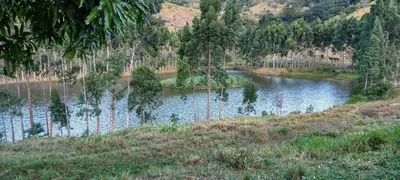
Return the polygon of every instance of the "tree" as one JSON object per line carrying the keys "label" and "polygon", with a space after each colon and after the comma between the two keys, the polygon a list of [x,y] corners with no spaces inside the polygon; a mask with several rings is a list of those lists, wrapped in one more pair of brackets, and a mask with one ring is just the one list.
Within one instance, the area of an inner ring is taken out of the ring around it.
{"label": "tree", "polygon": [[[18,108],[20,105],[21,101],[18,97],[13,94],[7,89],[0,88],[0,113],[4,113],[8,111],[10,119],[10,125],[12,142],[16,142],[15,141],[14,122],[13,117],[17,115],[18,115]],[[4,124],[4,118],[3,120],[3,126]]]}
{"label": "tree", "polygon": [[[219,21],[218,16],[219,12],[221,9],[221,5],[219,0],[201,0],[200,6],[202,14],[200,19],[196,18],[193,21],[193,30],[191,44],[198,46],[198,50],[202,51],[202,56],[206,62],[203,64],[206,64],[206,69],[208,91],[207,102],[207,111],[206,118],[209,122],[211,117],[210,108],[211,84],[212,68],[217,69],[222,66],[221,59],[222,61],[221,54],[224,54],[227,47],[232,47],[234,40],[234,34],[231,29],[226,27],[223,23]],[[199,59],[202,57],[196,57]]]}
{"label": "tree", "polygon": [[244,108],[239,107],[239,113],[244,113],[248,115],[254,112],[255,114],[254,103],[256,103],[258,95],[257,94],[257,86],[255,83],[249,82],[250,83],[246,83],[246,84],[243,91],[243,97],[242,106],[243,104]]}
{"label": "tree", "polygon": [[42,1],[28,0],[24,1],[8,0],[0,1],[0,17],[2,17],[0,23],[0,58],[5,59],[5,67],[4,74],[11,76],[13,75],[16,67],[23,65],[28,69],[33,64],[32,55],[34,54],[37,44],[43,43],[47,45],[60,44],[64,42],[69,42],[63,54],[71,60],[77,55],[83,57],[87,54],[83,53],[91,47],[101,47],[107,44],[106,34],[116,31],[122,34],[126,31],[127,24],[135,24],[140,25],[147,21],[149,13],[159,9],[161,1],[157,0],[145,1],[134,0],[130,1],[87,0],[73,1],[52,1],[46,0]]}
{"label": "tree", "polygon": [[63,133],[62,128],[68,126],[68,115],[69,117],[68,109],[65,103],[62,102],[59,94],[57,90],[56,89],[52,89],[51,94],[51,104],[50,109],[52,117],[53,122],[57,124],[59,124],[60,132],[61,132],[61,136],[63,136]]}
{"label": "tree", "polygon": [[359,83],[364,85],[364,91],[366,91],[368,87],[374,85],[374,84],[385,80],[386,74],[382,73],[386,66],[386,58],[383,56],[386,55],[386,41],[379,18],[376,18],[369,38],[369,42],[365,50],[362,55],[362,58],[358,59],[357,70],[359,74]]}
{"label": "tree", "polygon": [[96,130],[97,135],[101,135],[100,115],[102,111],[99,107],[101,103],[101,99],[103,96],[105,92],[107,87],[105,84],[107,82],[107,78],[103,72],[99,71],[91,71],[85,76],[86,84],[85,82],[85,87],[87,90],[87,101],[93,108],[89,110],[90,109],[85,109],[86,111],[90,111],[92,115],[96,116],[97,120],[97,132]]}
{"label": "tree", "polygon": [[109,65],[109,70],[106,72],[108,77],[107,78],[108,80],[111,84],[111,89],[110,89],[112,101],[111,104],[111,131],[115,131],[115,111],[116,101],[117,101],[121,100],[124,96],[124,91],[122,88],[118,87],[118,83],[117,83],[121,76],[123,72],[124,67],[124,63],[128,58],[121,54],[118,54],[107,58],[106,61]]}
{"label": "tree", "polygon": [[133,91],[129,95],[129,104],[130,110],[136,109],[137,114],[140,119],[140,124],[143,125],[152,118],[151,115],[152,111],[162,104],[160,97],[162,91],[162,87],[156,77],[155,73],[147,67],[137,67],[132,73],[132,81],[130,85]]}

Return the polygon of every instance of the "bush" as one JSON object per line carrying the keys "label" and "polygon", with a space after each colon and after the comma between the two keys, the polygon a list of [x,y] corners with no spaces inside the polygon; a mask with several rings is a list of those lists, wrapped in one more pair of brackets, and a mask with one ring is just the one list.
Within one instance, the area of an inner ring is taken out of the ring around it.
{"label": "bush", "polygon": [[354,95],[345,103],[350,104],[354,104],[359,102],[363,102],[365,101],[365,97],[361,94],[357,94],[355,95]]}
{"label": "bush", "polygon": [[362,152],[375,151],[380,149],[380,147],[387,143],[389,141],[389,137],[387,133],[384,131],[372,131],[363,135],[357,136],[353,138],[351,138],[347,148],[351,151]]}
{"label": "bush", "polygon": [[387,98],[388,92],[391,89],[392,85],[392,84],[385,82],[379,82],[367,88],[366,92],[366,96],[368,100],[378,100]]}
{"label": "bush", "polygon": [[302,178],[303,177],[307,175],[307,170],[303,166],[297,165],[295,166],[290,168],[286,171],[284,175],[284,179],[289,180],[301,180]]}
{"label": "bush", "polygon": [[256,168],[260,166],[258,161],[256,159],[254,154],[250,151],[246,149],[242,148],[238,150],[234,149],[230,149],[218,148],[215,155],[217,160],[221,162],[225,163],[230,167],[235,169],[244,170],[250,169],[252,168]]}

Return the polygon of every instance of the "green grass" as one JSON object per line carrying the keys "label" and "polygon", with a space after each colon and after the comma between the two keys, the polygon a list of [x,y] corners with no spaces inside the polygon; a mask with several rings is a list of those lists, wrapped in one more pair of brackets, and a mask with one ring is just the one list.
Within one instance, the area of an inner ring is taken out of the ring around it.
{"label": "green grass", "polygon": [[331,70],[314,70],[302,71],[290,70],[287,72],[285,72],[281,75],[288,77],[292,77],[297,78],[295,77],[312,78],[324,78],[329,79],[348,80],[356,80],[358,77],[358,75],[354,73],[344,72],[335,72]]}
{"label": "green grass", "polygon": [[[228,82],[230,87],[243,87],[247,81],[245,78],[238,76],[228,76],[228,78],[227,82]],[[195,85],[196,83],[196,88],[201,89],[207,89],[207,81],[206,77],[200,76],[196,76],[194,79]],[[159,83],[161,83],[163,87],[172,88],[176,88],[176,77],[175,77],[164,80],[163,80]],[[192,88],[193,86],[193,84],[192,79],[187,79],[185,82],[184,86],[187,88]],[[215,82],[217,81],[212,80],[211,83],[211,88],[214,89],[218,89],[219,87],[219,85]]]}
{"label": "green grass", "polygon": [[[40,138],[21,141],[14,144],[0,144],[0,179],[156,179],[303,179],[395,179],[400,177],[400,123],[397,116],[400,109],[399,99],[386,101],[360,103],[353,105],[345,105],[323,112],[282,117],[270,116],[252,118],[242,117],[230,120],[176,126],[175,131],[164,131],[165,126],[148,126],[120,131],[102,136],[92,136],[85,138]],[[363,112],[371,109],[380,114],[379,118],[372,119]]]}

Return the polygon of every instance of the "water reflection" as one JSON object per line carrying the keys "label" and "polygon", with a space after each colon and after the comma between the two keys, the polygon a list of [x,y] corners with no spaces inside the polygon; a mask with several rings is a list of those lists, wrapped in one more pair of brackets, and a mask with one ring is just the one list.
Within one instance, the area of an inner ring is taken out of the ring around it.
{"label": "water reflection", "polygon": [[[350,97],[352,89],[352,83],[343,81],[314,80],[264,76],[255,75],[247,72],[239,71],[228,71],[230,74],[240,76],[256,83],[259,87],[257,104],[255,104],[256,116],[260,116],[263,111],[276,113],[277,109],[274,105],[274,98],[279,91],[283,94],[283,107],[281,111],[285,114],[295,111],[305,112],[308,106],[312,105],[315,111],[322,111],[338,104],[342,104]],[[173,114],[177,114],[180,119],[179,123],[184,124],[193,122],[193,115],[194,107],[198,107],[199,119],[205,119],[206,111],[206,91],[201,91],[194,95],[188,92],[186,101],[182,100],[178,90],[164,89],[163,94],[163,105],[153,112],[156,119],[151,123],[156,124],[169,124],[169,117]],[[71,112],[71,133],[74,137],[82,135],[86,127],[84,118],[75,116],[78,109],[76,96],[83,90],[80,84],[68,89],[69,94],[67,102]],[[31,91],[33,95],[39,97],[38,101],[34,107],[34,114],[35,122],[41,122],[45,128],[46,107],[42,94],[43,87],[47,96],[48,96],[49,83],[31,83]],[[242,92],[243,88],[228,89],[229,97],[228,101],[223,104],[222,118],[229,118],[241,116],[238,112],[238,108],[241,104],[242,100]],[[101,102],[100,108],[102,109],[101,120],[101,130],[103,134],[107,132],[111,129],[110,113],[111,96],[109,92],[106,92]],[[116,104],[116,129],[122,129],[125,127],[126,114],[126,97]],[[219,113],[219,101],[212,101],[211,104],[211,111],[212,119],[218,119]],[[21,139],[21,130],[19,124],[19,117],[14,118],[16,138]],[[24,122],[27,128],[29,124],[28,110],[25,105],[23,108]],[[132,126],[138,126],[139,122],[134,111],[130,114]],[[96,129],[96,121],[94,116],[90,120],[90,133],[95,133]],[[22,84],[20,87],[23,98],[27,96],[26,85]],[[9,132],[10,124],[8,116],[5,116],[8,138],[12,134]],[[51,85],[62,94],[62,84],[54,83]],[[172,74],[158,76],[160,80],[175,76]],[[127,87],[127,80],[125,79],[120,82],[123,87]],[[55,126],[53,135],[61,135]],[[16,91],[17,85],[13,84],[8,87]],[[212,100],[216,98],[217,94],[213,92]]]}

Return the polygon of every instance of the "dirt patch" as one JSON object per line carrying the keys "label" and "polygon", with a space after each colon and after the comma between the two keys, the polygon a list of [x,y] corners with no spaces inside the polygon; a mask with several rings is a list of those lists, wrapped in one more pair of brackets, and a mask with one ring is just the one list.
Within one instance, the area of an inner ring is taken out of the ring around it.
{"label": "dirt patch", "polygon": [[158,15],[165,23],[166,27],[167,27],[171,30],[179,29],[180,28],[184,27],[187,23],[190,25],[192,24],[192,20],[197,16],[200,16],[200,10],[197,9],[180,6],[170,3],[165,2],[162,6],[162,10]]}
{"label": "dirt patch", "polygon": [[287,70],[282,68],[274,68],[276,69],[269,68],[260,68],[255,70],[254,69],[254,73],[261,75],[270,76],[280,76],[284,73],[288,71]]}
{"label": "dirt patch", "polygon": [[271,13],[276,15],[280,13],[284,6],[284,5],[279,4],[275,3],[263,2],[251,7],[250,8],[250,12],[256,16],[267,13]]}

